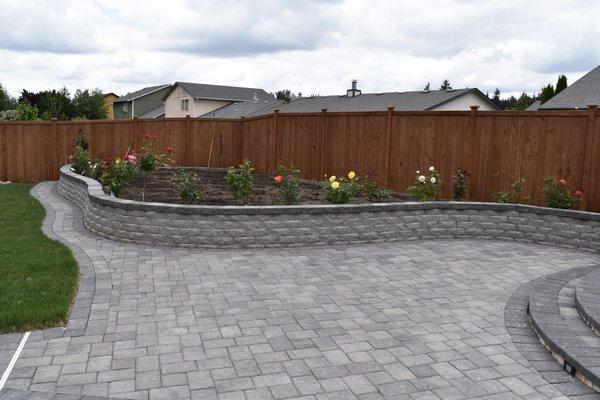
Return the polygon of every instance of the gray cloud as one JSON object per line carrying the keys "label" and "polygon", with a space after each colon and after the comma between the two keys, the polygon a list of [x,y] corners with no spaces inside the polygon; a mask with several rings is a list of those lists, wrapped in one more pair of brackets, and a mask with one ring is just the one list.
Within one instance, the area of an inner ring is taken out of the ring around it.
{"label": "gray cloud", "polygon": [[499,86],[503,92],[536,91],[561,73],[568,74],[570,82],[596,65],[600,59],[600,44],[592,39],[600,35],[600,25],[595,21],[600,13],[600,2],[588,0],[565,2],[557,0],[506,1],[501,2],[457,0],[378,2],[363,0],[323,1],[302,1],[264,0],[252,1],[148,0],[143,2],[108,2],[97,0],[40,0],[34,1],[0,0],[0,78],[13,94],[24,87],[31,90],[69,85],[74,87],[99,86],[110,91],[127,91],[149,84],[181,80],[259,86],[271,90],[286,87],[307,93],[342,93],[351,78],[358,78],[364,91],[386,91],[420,89],[428,80],[435,86],[448,77],[455,87],[468,86],[490,91]]}

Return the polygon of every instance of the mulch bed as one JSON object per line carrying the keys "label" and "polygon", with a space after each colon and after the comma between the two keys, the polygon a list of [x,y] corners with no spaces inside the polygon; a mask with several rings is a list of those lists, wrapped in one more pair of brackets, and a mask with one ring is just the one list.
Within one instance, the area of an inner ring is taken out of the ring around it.
{"label": "mulch bed", "polygon": [[[211,205],[236,205],[225,179],[226,169],[200,169],[186,168],[186,170],[192,170],[198,174],[202,184],[202,199],[194,204]],[[178,191],[174,186],[172,182],[173,169],[160,169],[145,179],[145,202],[154,202],[183,204]],[[253,190],[248,205],[272,205],[283,204],[281,199],[277,192],[277,187],[273,181],[273,174],[255,174]],[[314,181],[303,181],[300,193],[300,204],[327,204],[322,187],[322,183]],[[120,197],[127,199],[141,201],[144,184],[144,179],[139,176],[127,182]],[[394,193],[387,202],[396,202],[407,201],[411,199],[407,193]],[[368,203],[364,198],[352,198],[349,203]]]}

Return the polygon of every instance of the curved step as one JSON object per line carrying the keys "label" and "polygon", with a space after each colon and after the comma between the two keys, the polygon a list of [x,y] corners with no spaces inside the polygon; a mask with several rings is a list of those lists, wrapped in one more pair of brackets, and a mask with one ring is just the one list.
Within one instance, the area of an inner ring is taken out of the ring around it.
{"label": "curved step", "polygon": [[600,269],[596,269],[582,278],[576,288],[575,295],[575,303],[582,318],[591,329],[598,335],[600,335]]}
{"label": "curved step", "polygon": [[600,348],[595,347],[586,342],[578,329],[574,327],[572,321],[564,319],[560,309],[559,294],[566,284],[593,271],[597,267],[581,267],[549,275],[539,280],[529,293],[529,303],[528,310],[532,326],[542,343],[559,362],[568,373],[576,377],[596,391],[600,391]]}

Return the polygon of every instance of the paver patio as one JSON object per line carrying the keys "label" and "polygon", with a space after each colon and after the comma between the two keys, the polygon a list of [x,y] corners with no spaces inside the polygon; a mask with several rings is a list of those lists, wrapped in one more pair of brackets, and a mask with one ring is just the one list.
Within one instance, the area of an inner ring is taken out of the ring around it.
{"label": "paver patio", "polygon": [[[8,381],[0,399],[111,398],[142,399],[453,399],[472,398],[505,399],[599,398],[597,394],[563,372],[532,334],[528,345],[515,345],[505,326],[504,309],[512,294],[524,283],[553,272],[600,263],[600,256],[557,248],[505,242],[447,241],[402,242],[352,246],[256,250],[203,250],[150,247],[118,243],[92,236],[82,226],[78,209],[55,193],[53,183],[42,183],[33,190],[49,212],[44,229],[72,248],[79,262],[82,275],[80,289],[67,327],[32,333]],[[0,368],[18,344],[18,334],[0,337]],[[535,369],[543,364],[557,376],[550,382]],[[57,393],[74,395],[58,397]]]}

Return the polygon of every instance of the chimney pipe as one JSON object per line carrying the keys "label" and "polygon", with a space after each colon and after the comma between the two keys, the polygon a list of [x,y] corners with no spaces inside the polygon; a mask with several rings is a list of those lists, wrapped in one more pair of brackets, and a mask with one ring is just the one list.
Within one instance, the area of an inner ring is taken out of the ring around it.
{"label": "chimney pipe", "polygon": [[351,97],[355,97],[361,94],[361,92],[358,88],[357,90],[357,81],[358,80],[354,79],[351,81],[352,83],[351,89],[348,89],[347,92],[346,96],[350,98]]}

